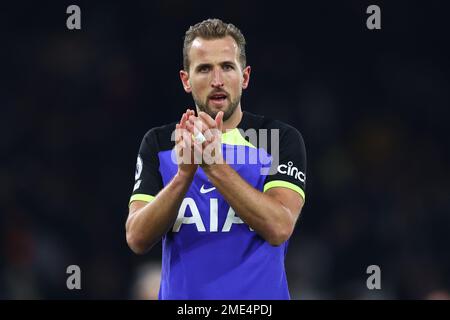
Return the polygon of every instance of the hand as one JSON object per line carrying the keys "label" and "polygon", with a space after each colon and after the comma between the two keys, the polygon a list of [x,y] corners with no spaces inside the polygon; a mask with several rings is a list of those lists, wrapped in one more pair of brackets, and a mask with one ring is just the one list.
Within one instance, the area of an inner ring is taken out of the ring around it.
{"label": "hand", "polygon": [[[187,129],[194,138],[194,145],[195,159],[201,159],[195,163],[200,163],[201,167],[205,169],[212,164],[219,164],[224,163],[221,148],[221,139],[223,124],[223,113],[222,111],[217,114],[215,119],[212,119],[206,112],[200,112],[198,117],[190,115],[186,124]],[[195,138],[197,137],[201,137],[202,134],[205,139],[203,141]]]}
{"label": "hand", "polygon": [[191,133],[187,129],[186,124],[190,116],[194,116],[195,114],[193,110],[187,109],[185,113],[182,116],[180,122],[176,124],[175,133],[175,152],[177,160],[178,168],[178,172],[183,175],[190,177],[194,175],[198,167],[198,161],[197,164],[194,160],[194,145],[191,137]]}

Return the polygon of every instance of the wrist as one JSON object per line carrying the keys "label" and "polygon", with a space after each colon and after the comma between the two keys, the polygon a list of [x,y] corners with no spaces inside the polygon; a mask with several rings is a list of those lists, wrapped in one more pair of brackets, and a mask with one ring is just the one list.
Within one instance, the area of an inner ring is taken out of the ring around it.
{"label": "wrist", "polygon": [[196,170],[186,171],[178,169],[177,174],[176,172],[175,179],[176,179],[181,182],[182,181],[192,181],[196,172]]}
{"label": "wrist", "polygon": [[208,164],[201,166],[203,170],[207,176],[220,176],[222,173],[221,172],[226,164],[225,162],[221,163],[218,163]]}

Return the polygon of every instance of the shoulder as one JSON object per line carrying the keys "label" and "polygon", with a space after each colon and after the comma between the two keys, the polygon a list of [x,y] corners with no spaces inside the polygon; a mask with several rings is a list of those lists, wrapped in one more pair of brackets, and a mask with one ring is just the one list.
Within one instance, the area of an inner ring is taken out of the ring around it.
{"label": "shoulder", "polygon": [[176,122],[152,128],[146,132],[144,136],[143,141],[146,145],[152,148],[156,148],[159,150],[167,150],[173,148],[174,142],[172,138],[172,134],[175,129]]}
{"label": "shoulder", "polygon": [[249,128],[260,129],[265,129],[269,131],[275,130],[278,131],[279,137],[282,140],[286,139],[291,140],[301,140],[303,143],[303,137],[299,130],[293,126],[282,121],[261,115],[245,112],[246,117],[245,126],[248,128],[242,128],[245,130]]}

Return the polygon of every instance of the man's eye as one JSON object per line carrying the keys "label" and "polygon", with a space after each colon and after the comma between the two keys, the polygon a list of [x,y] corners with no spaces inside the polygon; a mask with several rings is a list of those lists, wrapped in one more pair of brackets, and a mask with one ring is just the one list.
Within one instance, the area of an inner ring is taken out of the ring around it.
{"label": "man's eye", "polygon": [[198,70],[199,72],[204,73],[209,71],[209,67],[205,67],[207,66],[203,67],[200,67]]}
{"label": "man's eye", "polygon": [[232,65],[226,65],[222,68],[224,68],[224,70],[233,70],[234,69]]}

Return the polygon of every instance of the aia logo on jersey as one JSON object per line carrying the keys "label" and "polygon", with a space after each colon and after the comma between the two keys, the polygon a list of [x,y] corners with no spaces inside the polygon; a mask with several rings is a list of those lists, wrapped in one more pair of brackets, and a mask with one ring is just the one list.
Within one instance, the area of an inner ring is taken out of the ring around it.
{"label": "aia logo on jersey", "polygon": [[[202,217],[199,209],[194,199],[186,196],[181,204],[179,209],[177,218],[171,231],[175,233],[179,232],[182,225],[194,224],[198,232],[207,232],[203,219],[208,218],[207,216]],[[210,198],[209,217],[209,228],[208,232],[230,232],[233,225],[236,224],[245,224],[245,222],[238,217],[232,207],[229,207],[227,213],[225,221],[221,229],[218,224],[219,218],[219,199],[215,198]],[[191,216],[185,215],[190,210]],[[249,225],[248,227],[250,231],[254,231]]]}
{"label": "aia logo on jersey", "polygon": [[290,160],[286,166],[286,164],[282,164],[277,167],[277,170],[279,173],[294,177],[296,179],[304,183],[306,179],[306,177],[304,173],[300,171],[297,167],[293,166],[293,162],[291,161]]}

